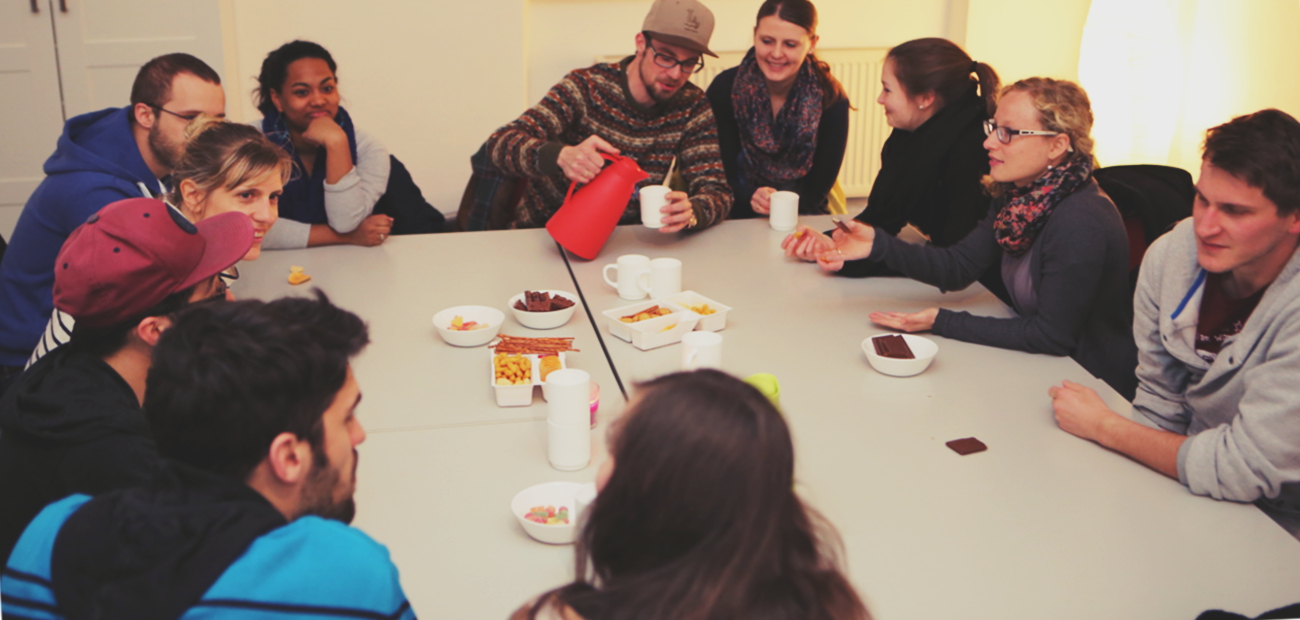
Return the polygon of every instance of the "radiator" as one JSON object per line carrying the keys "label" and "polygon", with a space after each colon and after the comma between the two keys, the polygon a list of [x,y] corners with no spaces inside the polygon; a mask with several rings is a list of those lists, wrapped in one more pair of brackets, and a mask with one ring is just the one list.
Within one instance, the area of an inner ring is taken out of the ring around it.
{"label": "radiator", "polygon": [[[830,65],[832,73],[843,85],[853,106],[857,108],[850,111],[849,135],[844,160],[838,177],[847,197],[862,197],[868,195],[880,165],[879,157],[881,149],[890,132],[883,110],[875,101],[880,90],[881,70],[887,49],[883,48],[825,50],[817,52],[818,57]],[[705,90],[714,77],[724,70],[738,65],[746,52],[718,52],[719,58],[706,57],[705,69],[691,77],[692,82]],[[625,55],[598,56],[596,62],[619,62]]]}

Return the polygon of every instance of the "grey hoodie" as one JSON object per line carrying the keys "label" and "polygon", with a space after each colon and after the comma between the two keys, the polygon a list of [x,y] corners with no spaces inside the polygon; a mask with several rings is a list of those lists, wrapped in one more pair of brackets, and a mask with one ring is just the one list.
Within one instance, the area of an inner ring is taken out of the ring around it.
{"label": "grey hoodie", "polygon": [[1191,492],[1219,499],[1246,502],[1260,500],[1260,507],[1300,516],[1300,334],[1300,252],[1294,254],[1262,298],[1239,335],[1227,341],[1213,363],[1206,362],[1193,349],[1205,277],[1198,263],[1193,223],[1190,217],[1152,244],[1144,260],[1135,298],[1134,336],[1139,350],[1138,389],[1133,404],[1137,422],[1188,436],[1177,457],[1179,479]]}

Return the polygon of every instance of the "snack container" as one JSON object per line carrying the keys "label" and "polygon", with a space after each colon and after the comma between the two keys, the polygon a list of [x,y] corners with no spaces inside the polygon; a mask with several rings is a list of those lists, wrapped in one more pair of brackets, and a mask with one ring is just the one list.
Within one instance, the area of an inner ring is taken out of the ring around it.
{"label": "snack container", "polygon": [[713,314],[700,315],[700,320],[694,329],[698,331],[710,331],[715,332],[723,330],[726,325],[727,315],[733,308],[692,291],[684,291],[679,294],[667,297],[666,301],[689,310],[691,306],[698,307],[704,304],[717,311]]}
{"label": "snack container", "polygon": [[[496,338],[506,315],[494,307],[466,305],[444,309],[433,316],[432,321],[439,334],[447,344],[459,347],[475,347],[485,345]],[[488,328],[466,331],[451,330],[450,325],[455,316],[461,316],[463,320],[487,324]]]}
{"label": "snack container", "polygon": [[576,295],[567,291],[555,290],[540,290],[539,292],[549,293],[552,297],[559,296],[566,298],[574,302],[574,305],[564,309],[546,312],[529,312],[515,308],[515,303],[523,300],[525,293],[520,293],[512,297],[507,301],[507,305],[517,321],[523,326],[533,329],[552,329],[557,328],[565,324],[571,319],[579,305],[581,299]]}
{"label": "snack container", "polygon": [[937,354],[938,346],[934,341],[923,337],[910,334],[900,334],[916,358],[910,359],[887,358],[877,355],[872,339],[888,334],[882,334],[865,339],[861,345],[870,365],[877,371],[883,374],[896,377],[908,377],[920,374],[930,366]]}
{"label": "snack container", "polygon": [[[607,317],[611,335],[632,343],[638,349],[647,350],[679,342],[684,334],[693,330],[700,320],[699,315],[676,304],[662,300],[651,300],[605,311],[601,314]],[[623,323],[619,318],[638,313],[655,305],[659,305],[673,311],[667,315],[634,323]]]}
{"label": "snack container", "polygon": [[[507,407],[528,406],[532,404],[534,387],[546,385],[540,378],[540,356],[536,354],[524,354],[530,361],[530,384],[524,385],[498,386],[495,381],[495,364],[492,358],[496,355],[495,351],[490,349],[489,364],[489,381],[494,391],[498,407]],[[561,351],[558,355],[561,369],[567,368],[565,353]]]}
{"label": "snack container", "polygon": [[[519,492],[511,501],[511,511],[526,534],[539,542],[550,544],[571,544],[577,533],[578,499],[587,485],[577,482],[557,481],[535,485]],[[533,506],[551,506],[568,508],[570,516],[570,523],[550,525],[529,521],[523,516]]]}

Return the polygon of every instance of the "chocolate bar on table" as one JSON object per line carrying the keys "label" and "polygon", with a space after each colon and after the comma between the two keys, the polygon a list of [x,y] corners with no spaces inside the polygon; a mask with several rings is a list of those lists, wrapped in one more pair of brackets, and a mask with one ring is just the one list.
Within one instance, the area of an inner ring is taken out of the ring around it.
{"label": "chocolate bar on table", "polygon": [[900,335],[888,335],[875,337],[871,340],[877,354],[882,357],[898,359],[915,359],[915,356],[908,345],[904,337]]}

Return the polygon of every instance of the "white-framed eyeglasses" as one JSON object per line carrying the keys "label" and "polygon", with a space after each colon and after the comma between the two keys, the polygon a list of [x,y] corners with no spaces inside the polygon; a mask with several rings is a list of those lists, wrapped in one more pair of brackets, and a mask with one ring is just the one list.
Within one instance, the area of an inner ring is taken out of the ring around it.
{"label": "white-framed eyeglasses", "polygon": [[1035,130],[1026,130],[1009,128],[1000,126],[992,119],[988,119],[983,122],[984,129],[986,136],[996,134],[998,140],[1004,144],[1009,144],[1014,136],[1052,136],[1061,135],[1062,132]]}

